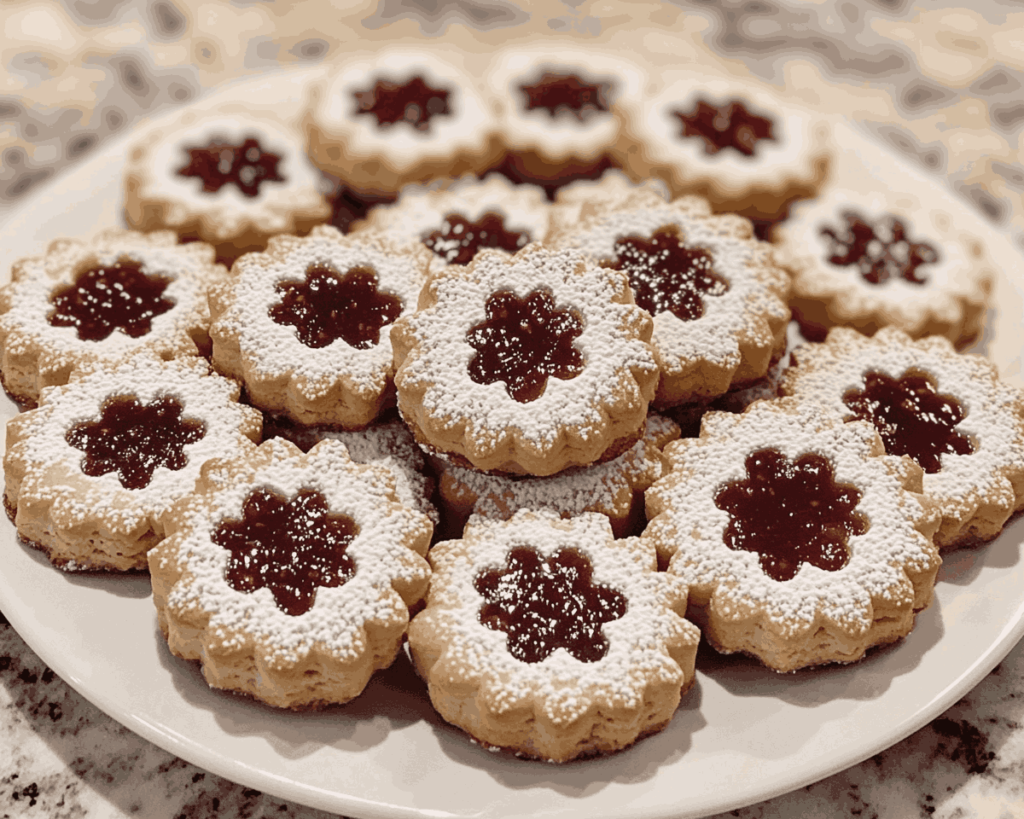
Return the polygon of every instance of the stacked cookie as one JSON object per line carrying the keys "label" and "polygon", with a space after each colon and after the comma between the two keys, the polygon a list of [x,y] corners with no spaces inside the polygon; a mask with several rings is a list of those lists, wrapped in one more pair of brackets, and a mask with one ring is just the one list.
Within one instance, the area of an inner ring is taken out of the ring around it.
{"label": "stacked cookie", "polygon": [[[134,147],[126,171],[126,219],[136,229],[56,242],[44,256],[20,261],[0,296],[0,374],[9,393],[31,409],[8,424],[5,503],[21,534],[65,570],[150,571],[159,625],[175,655],[200,662],[209,684],[293,709],[347,702],[407,644],[437,711],[480,743],[558,762],[617,750],[667,725],[693,679],[699,633],[721,652],[747,652],[778,671],[859,659],[869,647],[902,638],[931,599],[941,549],[991,539],[1024,503],[1024,400],[981,359],[954,350],[980,331],[992,278],[978,245],[949,237],[928,213],[823,187],[834,153],[822,123],[777,104],[761,88],[722,77],[682,73],[656,89],[642,68],[610,55],[541,45],[498,53],[481,81],[433,52],[390,49],[350,60],[314,86],[301,124],[237,111],[189,112]],[[829,338],[786,355],[791,311],[808,336]],[[771,226],[791,213],[770,244],[747,216]]]}

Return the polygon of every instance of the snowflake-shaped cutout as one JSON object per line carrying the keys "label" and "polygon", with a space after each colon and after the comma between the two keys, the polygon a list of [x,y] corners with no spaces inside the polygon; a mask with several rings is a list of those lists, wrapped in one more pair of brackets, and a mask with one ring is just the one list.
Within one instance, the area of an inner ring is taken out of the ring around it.
{"label": "snowflake-shaped cutout", "polygon": [[734,100],[722,106],[714,106],[700,99],[691,112],[672,111],[682,124],[681,138],[698,137],[703,140],[705,153],[712,155],[730,147],[747,157],[755,155],[758,142],[762,140],[775,140],[772,130],[773,126],[772,120],[751,113],[741,101]]}
{"label": "snowflake-shaped cutout", "polygon": [[405,122],[418,131],[429,132],[432,117],[451,114],[449,102],[450,91],[429,86],[420,75],[403,84],[378,80],[370,91],[353,92],[357,105],[356,115],[372,115],[376,117],[378,127]]}
{"label": "snowflake-shaped cutout", "polygon": [[855,266],[865,280],[873,284],[884,284],[892,278],[900,277],[911,284],[924,285],[928,279],[917,270],[923,265],[938,263],[940,257],[938,252],[931,244],[911,242],[906,235],[906,228],[902,220],[890,215],[883,216],[872,224],[856,211],[848,210],[841,214],[845,224],[838,230],[828,226],[821,228],[820,233],[828,241],[827,258],[830,263],[841,267]]}
{"label": "snowflake-shaped cutout", "polygon": [[553,119],[562,111],[567,111],[581,122],[598,113],[608,112],[609,83],[588,83],[575,74],[565,74],[545,72],[536,83],[529,85],[523,84],[518,87],[526,97],[525,110],[546,109]]}
{"label": "snowflake-shaped cutout", "polygon": [[250,137],[237,144],[211,140],[206,147],[188,148],[189,162],[176,171],[179,176],[200,178],[203,183],[202,190],[207,193],[217,193],[225,185],[234,184],[245,197],[254,198],[259,195],[261,182],[285,182],[277,168],[282,158],[278,155],[264,150],[257,139]]}

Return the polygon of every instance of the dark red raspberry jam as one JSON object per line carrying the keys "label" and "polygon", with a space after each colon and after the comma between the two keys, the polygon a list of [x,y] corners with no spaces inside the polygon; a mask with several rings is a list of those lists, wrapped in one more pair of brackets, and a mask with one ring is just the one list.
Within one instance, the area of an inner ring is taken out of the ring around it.
{"label": "dark red raspberry jam", "polygon": [[562,111],[570,112],[581,123],[596,114],[609,111],[610,83],[587,83],[575,74],[545,72],[537,82],[531,85],[522,84],[518,87],[526,96],[525,110],[545,109],[553,119]]}
{"label": "dark red raspberry jam", "polygon": [[448,99],[451,91],[432,87],[425,82],[422,76],[415,76],[403,85],[386,81],[377,81],[372,90],[353,93],[357,104],[356,115],[371,115],[376,117],[378,127],[388,126],[404,121],[418,131],[428,132],[433,116],[451,115]]}
{"label": "dark red raspberry jam", "polygon": [[845,211],[842,215],[845,224],[838,229],[827,226],[820,229],[820,234],[828,240],[827,260],[840,267],[855,266],[865,280],[873,284],[883,284],[893,278],[901,278],[910,283],[920,285],[927,284],[927,278],[917,270],[922,266],[939,262],[939,253],[931,244],[911,242],[906,236],[906,228],[902,221],[892,216],[883,217],[872,224],[855,211]]}
{"label": "dark red raspberry jam", "polygon": [[278,166],[282,157],[262,149],[258,139],[250,137],[239,144],[211,140],[206,147],[188,148],[189,162],[177,170],[177,174],[184,177],[199,177],[203,183],[202,191],[206,193],[217,193],[224,185],[233,184],[246,197],[253,198],[259,195],[261,184],[265,182],[282,182],[286,179],[278,173]]}
{"label": "dark red raspberry jam", "polygon": [[446,215],[440,228],[424,235],[423,242],[430,250],[450,264],[465,265],[472,261],[478,251],[483,248],[497,248],[513,253],[527,244],[531,239],[527,232],[509,231],[505,229],[503,215],[489,210],[475,221],[470,221],[461,215],[454,213]]}
{"label": "dark red raspberry jam", "polygon": [[773,124],[770,119],[752,114],[740,100],[734,100],[723,106],[714,106],[700,99],[691,112],[672,111],[682,124],[681,138],[697,137],[703,140],[705,154],[713,155],[729,147],[746,156],[754,156],[758,142],[762,140],[776,140],[772,133]]}

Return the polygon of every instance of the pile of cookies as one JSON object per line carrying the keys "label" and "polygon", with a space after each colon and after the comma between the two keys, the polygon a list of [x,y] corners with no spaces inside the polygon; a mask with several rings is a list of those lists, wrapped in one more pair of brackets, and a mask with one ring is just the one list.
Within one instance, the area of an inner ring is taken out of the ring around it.
{"label": "pile of cookies", "polygon": [[[435,52],[391,48],[347,60],[314,85],[301,124],[232,108],[184,113],[131,148],[125,178],[125,229],[54,242],[42,256],[19,260],[0,296],[0,378],[25,411],[8,423],[4,503],[21,536],[66,571],[150,572],[159,625],[174,655],[199,662],[209,684],[291,709],[348,702],[406,646],[438,712],[480,744],[554,762],[612,752],[666,726],[692,682],[699,635],[722,653],[747,652],[778,672],[861,658],[868,648],[905,637],[932,596],[941,551],[991,539],[1024,503],[1024,398],[983,359],[956,351],[981,332],[993,278],[980,245],[953,239],[889,201],[849,196],[828,183],[829,164],[844,160],[822,124],[779,103],[757,85],[707,73],[683,73],[655,88],[645,70],[612,55],[549,44],[499,52],[481,81]],[[786,350],[791,317],[812,342]]]}

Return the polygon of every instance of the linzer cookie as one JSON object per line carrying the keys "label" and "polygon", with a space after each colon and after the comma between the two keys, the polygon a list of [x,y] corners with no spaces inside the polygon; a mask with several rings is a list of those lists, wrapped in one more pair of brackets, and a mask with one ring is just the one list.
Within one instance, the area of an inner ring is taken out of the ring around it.
{"label": "linzer cookie", "polygon": [[543,240],[547,234],[550,208],[542,189],[531,185],[514,185],[502,177],[493,174],[484,181],[466,178],[444,188],[406,187],[395,204],[373,208],[365,219],[352,226],[353,233],[375,232],[397,247],[424,246],[434,253],[430,271],[435,272],[450,264],[464,265],[469,263],[480,249],[489,248],[515,253],[531,242]]}
{"label": "linzer cookie", "polygon": [[302,133],[266,114],[258,116],[236,107],[205,112],[189,111],[165,127],[148,134],[130,150],[126,174],[125,216],[129,226],[145,231],[168,228],[185,238],[198,239],[215,245],[219,256],[231,260],[245,252],[262,249],[270,235],[305,232],[330,218],[331,208],[321,190],[320,175],[305,156]]}
{"label": "linzer cookie", "polygon": [[112,362],[143,351],[165,359],[209,354],[207,290],[227,275],[224,267],[214,263],[214,249],[204,244],[177,245],[174,233],[164,231],[147,234],[114,229],[102,232],[90,241],[63,239],[50,243],[45,255],[21,259],[13,264],[10,283],[0,290],[0,370],[5,388],[17,401],[34,406],[43,387],[66,384],[72,369]]}
{"label": "linzer cookie", "polygon": [[889,454],[908,456],[924,469],[923,492],[942,512],[942,522],[934,540],[942,549],[990,539],[998,535],[1010,514],[1024,507],[1024,393],[999,380],[995,366],[979,356],[957,354],[947,339],[935,336],[915,341],[895,328],[885,328],[869,339],[847,328],[833,328],[825,344],[802,346],[793,351],[794,364],[785,373],[781,391],[802,400],[819,402],[825,410],[845,420],[861,419],[875,425]]}
{"label": "linzer cookie", "polygon": [[369,424],[392,397],[393,360],[389,326],[403,313],[413,310],[432,255],[424,246],[399,251],[373,238],[346,237],[331,226],[317,226],[308,237],[274,237],[264,253],[247,254],[233,266],[229,281],[211,292],[213,362],[220,371],[242,381],[252,404],[266,411],[283,414],[300,424],[328,424],[355,429]]}
{"label": "linzer cookie", "polygon": [[450,266],[431,278],[420,295],[419,310],[398,320],[392,328],[399,410],[421,444],[475,469],[515,474],[550,475],[567,468],[610,459],[627,450],[640,436],[659,373],[649,344],[651,321],[648,314],[633,304],[625,274],[588,263],[579,251],[550,251],[532,244],[511,257],[503,252],[484,250],[467,266]]}
{"label": "linzer cookie", "polygon": [[581,249],[592,262],[627,273],[636,303],[654,316],[653,346],[661,372],[655,406],[666,407],[711,398],[764,377],[772,362],[780,358],[786,347],[788,275],[774,263],[769,245],[754,239],[750,221],[734,215],[712,215],[706,201],[697,197],[684,197],[667,204],[649,191],[624,199],[611,198],[581,207],[578,224],[565,223],[549,237],[549,246]]}
{"label": "linzer cookie", "polygon": [[520,509],[548,509],[567,519],[588,512],[597,512],[609,518],[616,538],[630,535],[643,515],[643,492],[667,471],[661,449],[670,441],[679,437],[679,427],[667,418],[651,413],[647,419],[643,437],[627,451],[612,460],[584,467],[575,467],[547,478],[496,476],[440,461],[440,495],[448,516],[458,522],[456,529],[473,513],[489,519],[508,520]]}
{"label": "linzer cookie", "polygon": [[554,165],[570,160],[593,161],[615,148],[622,125],[617,114],[619,101],[625,98],[640,100],[644,94],[645,76],[638,67],[614,53],[593,48],[581,50],[576,42],[551,42],[539,45],[520,44],[496,53],[485,81],[494,91],[500,112],[500,132],[506,149],[536,156],[542,164]]}
{"label": "linzer cookie", "polygon": [[408,640],[416,669],[427,682],[431,701],[440,714],[484,746],[555,762],[615,752],[664,727],[674,715],[682,693],[692,684],[699,631],[682,617],[686,609],[686,586],[676,577],[657,572],[655,550],[638,538],[614,540],[607,519],[595,513],[564,521],[552,513],[523,510],[506,523],[471,519],[462,539],[437,544],[428,555],[434,571],[425,609],[412,620]]}
{"label": "linzer cookie", "polygon": [[264,443],[250,456],[213,462],[204,468],[195,494],[176,505],[165,517],[168,536],[149,556],[159,626],[175,656],[200,661],[205,679],[212,687],[243,693],[278,707],[298,709],[347,702],[361,693],[374,671],[392,664],[408,626],[409,608],[423,598],[431,572],[424,558],[433,528],[427,518],[397,502],[391,473],[378,467],[354,464],[338,441],[324,441],[304,455],[291,443],[276,439]]}
{"label": "linzer cookie", "polygon": [[957,230],[951,214],[905,193],[895,200],[880,193],[861,193],[835,188],[819,199],[795,206],[789,220],[777,228],[778,258],[793,274],[792,311],[807,339],[822,340],[831,326],[850,326],[869,336],[882,327],[895,326],[915,338],[940,334],[959,345],[968,342],[982,330],[993,274],[979,241]]}
{"label": "linzer cookie", "polygon": [[138,355],[126,362],[86,373],[75,372],[66,385],[44,389],[38,408],[14,417],[7,425],[5,504],[22,538],[46,552],[55,566],[67,570],[145,571],[148,551],[165,535],[160,516],[177,500],[193,491],[202,465],[211,458],[253,452],[260,435],[261,417],[254,409],[237,403],[239,388],[234,382],[209,373],[209,364],[198,358],[164,361]]}
{"label": "linzer cookie", "polygon": [[355,189],[383,193],[398,190],[402,185],[441,176],[458,176],[481,171],[496,160],[500,150],[496,135],[497,125],[492,104],[479,89],[476,80],[457,65],[440,57],[438,52],[396,46],[346,61],[341,67],[314,88],[305,124],[309,154],[314,163]]}
{"label": "linzer cookie", "polygon": [[765,217],[776,216],[786,203],[798,197],[814,196],[826,178],[831,154],[826,124],[813,116],[782,104],[770,87],[750,81],[701,74],[686,74],[657,93],[640,99],[630,98],[623,100],[623,118],[628,150],[620,159],[628,173],[637,178],[664,177],[675,195],[698,194],[706,196],[717,210],[733,210]]}
{"label": "linzer cookie", "polygon": [[921,496],[922,469],[910,459],[887,456],[875,428],[864,422],[843,423],[814,405],[789,398],[754,403],[744,414],[710,412],[703,419],[700,437],[671,443],[665,451],[673,470],[649,489],[646,496],[649,524],[643,535],[668,562],[668,572],[689,584],[689,612],[718,651],[749,653],[777,671],[860,659],[868,648],[897,640],[911,631],[916,613],[930,604],[940,559],[932,538],[940,520],[932,502]]}

